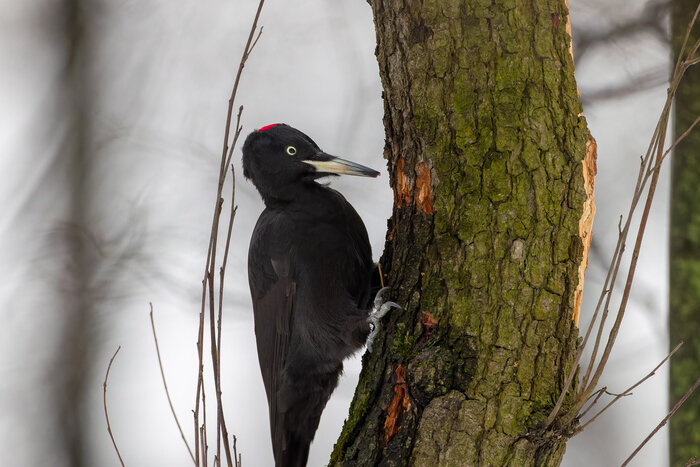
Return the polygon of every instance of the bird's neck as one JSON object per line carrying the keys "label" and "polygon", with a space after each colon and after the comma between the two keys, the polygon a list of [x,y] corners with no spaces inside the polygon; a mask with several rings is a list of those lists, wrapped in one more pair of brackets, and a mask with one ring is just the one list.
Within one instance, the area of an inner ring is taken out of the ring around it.
{"label": "bird's neck", "polygon": [[304,182],[291,184],[281,187],[276,187],[272,190],[259,190],[266,207],[273,209],[285,209],[294,206],[308,206],[313,208],[316,204],[323,203],[324,199],[328,197],[328,192],[332,190],[313,181],[306,181]]}

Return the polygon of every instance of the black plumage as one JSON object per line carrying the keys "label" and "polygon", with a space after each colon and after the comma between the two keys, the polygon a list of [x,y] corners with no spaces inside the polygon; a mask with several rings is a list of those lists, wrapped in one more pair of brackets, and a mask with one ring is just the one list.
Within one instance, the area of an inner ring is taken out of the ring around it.
{"label": "black plumage", "polygon": [[272,441],[276,467],[294,467],[306,465],[310,445],[318,426],[321,414],[342,372],[343,360],[362,347],[370,331],[368,317],[379,282],[365,226],[355,210],[340,193],[317,182],[318,178],[328,175],[346,174],[376,177],[379,172],[326,154],[305,134],[285,124],[274,124],[249,134],[243,147],[244,176],[254,183],[266,205],[256,224],[250,244],[248,264],[249,282],[253,303],[258,356],[268,401]]}

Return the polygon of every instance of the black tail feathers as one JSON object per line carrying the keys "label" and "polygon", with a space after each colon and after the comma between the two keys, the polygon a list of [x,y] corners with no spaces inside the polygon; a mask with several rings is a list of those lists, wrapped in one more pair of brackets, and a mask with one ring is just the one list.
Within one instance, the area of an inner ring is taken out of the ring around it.
{"label": "black tail feathers", "polygon": [[279,452],[275,453],[275,467],[306,467],[309,453],[310,441],[304,441],[290,435],[285,441],[286,441],[284,448]]}

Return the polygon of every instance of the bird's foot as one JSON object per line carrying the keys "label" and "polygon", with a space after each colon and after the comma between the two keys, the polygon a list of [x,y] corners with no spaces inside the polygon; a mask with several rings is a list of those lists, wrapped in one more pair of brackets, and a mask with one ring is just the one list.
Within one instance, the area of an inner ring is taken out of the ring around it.
{"label": "bird's foot", "polygon": [[367,339],[366,344],[367,349],[371,354],[373,341],[379,331],[379,324],[381,319],[389,312],[391,308],[395,308],[402,309],[397,303],[389,301],[385,302],[382,302],[382,295],[390,288],[385,287],[380,289],[375,297],[373,310],[369,315],[368,319],[372,329]]}

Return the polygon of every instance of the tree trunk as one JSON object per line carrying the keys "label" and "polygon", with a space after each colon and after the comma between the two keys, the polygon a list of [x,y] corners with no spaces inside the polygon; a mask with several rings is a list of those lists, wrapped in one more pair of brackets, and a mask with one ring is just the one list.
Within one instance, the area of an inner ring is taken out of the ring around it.
{"label": "tree trunk", "polygon": [[[700,374],[700,212],[698,208],[700,203],[700,133],[696,128],[674,150],[672,162],[670,246],[670,327],[670,342],[673,346],[682,339],[685,343],[671,360],[669,402],[671,406],[686,392]],[[700,396],[694,393],[670,420],[670,453],[671,465],[683,465],[691,456],[700,454]],[[674,139],[686,130],[700,113],[700,72],[697,65],[688,69],[678,88],[674,106]],[[689,21],[698,5],[697,0],[677,0],[672,3],[672,27],[674,63],[679,54]],[[700,37],[697,25],[688,41],[690,47]]]}
{"label": "tree trunk", "polygon": [[384,89],[386,152],[395,198],[382,264],[391,298],[403,306],[386,317],[372,353],[363,357],[363,369],[347,421],[332,455],[330,465],[456,465],[556,465],[561,461],[570,427],[544,426],[573,362],[578,334],[573,318],[579,298],[585,246],[591,233],[583,233],[584,203],[589,202],[584,185],[584,160],[589,136],[577,94],[567,26],[568,10],[564,0],[417,1],[370,0],[375,19],[379,68]]}
{"label": "tree trunk", "polygon": [[62,180],[69,197],[66,227],[58,231],[63,235],[53,247],[65,253],[63,274],[56,281],[61,297],[52,313],[58,310],[57,329],[57,346],[50,367],[50,395],[55,412],[47,417],[47,423],[53,424],[56,445],[50,447],[53,465],[79,467],[89,464],[88,459],[87,426],[89,407],[86,401],[93,356],[98,329],[95,325],[95,310],[92,298],[100,292],[91,287],[95,280],[100,255],[95,254],[89,216],[92,201],[96,194],[90,181],[93,164],[89,148],[91,136],[90,114],[92,109],[90,103],[91,77],[89,72],[90,46],[89,36],[91,19],[88,6],[83,0],[63,0],[61,14],[57,19],[62,27],[65,40],[63,69],[56,86],[62,105],[54,118],[63,126],[63,140],[56,153],[57,165],[65,168],[66,178]]}

